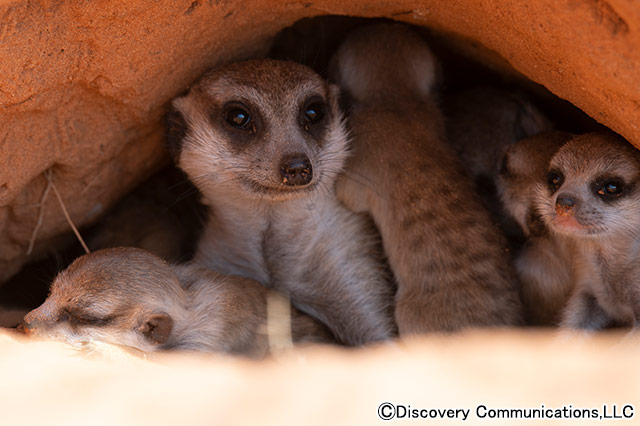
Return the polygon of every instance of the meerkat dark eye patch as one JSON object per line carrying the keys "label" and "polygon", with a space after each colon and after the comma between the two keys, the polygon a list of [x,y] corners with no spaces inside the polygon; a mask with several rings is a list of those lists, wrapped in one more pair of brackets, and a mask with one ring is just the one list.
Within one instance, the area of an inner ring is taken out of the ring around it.
{"label": "meerkat dark eye patch", "polygon": [[593,190],[598,197],[605,201],[611,201],[625,194],[626,190],[626,186],[624,182],[620,179],[614,178],[609,179],[601,179],[595,182],[593,186]]}
{"label": "meerkat dark eye patch", "polygon": [[325,105],[320,102],[311,102],[304,110],[304,117],[308,122],[313,124],[319,122],[324,118],[325,112]]}
{"label": "meerkat dark eye patch", "polygon": [[327,123],[326,118],[329,112],[327,104],[321,96],[313,96],[302,103],[299,115],[299,125],[309,134],[318,141],[321,141],[323,137],[323,133]]}
{"label": "meerkat dark eye patch", "polygon": [[210,112],[213,124],[219,129],[225,132],[232,148],[241,151],[251,144],[251,142],[257,140],[258,133],[265,130],[261,120],[260,111],[257,107],[247,105],[247,103],[238,101],[230,101],[224,105],[219,109],[215,109]]}
{"label": "meerkat dark eye patch", "polygon": [[166,145],[169,153],[176,163],[180,155],[183,140],[186,135],[188,129],[186,121],[180,112],[172,106],[171,108],[165,117],[165,121],[167,129]]}
{"label": "meerkat dark eye patch", "polygon": [[300,115],[300,121],[305,130],[309,130],[310,126],[315,125],[323,121],[326,115],[327,109],[326,103],[322,97],[318,96],[313,96],[302,103]]}
{"label": "meerkat dark eye patch", "polygon": [[511,173],[509,167],[508,155],[509,154],[505,153],[502,158],[499,173],[501,176],[506,177],[510,176]]}
{"label": "meerkat dark eye patch", "polygon": [[239,129],[243,129],[248,128],[251,121],[251,116],[247,110],[240,108],[236,107],[226,111],[225,116],[227,123],[233,127]]}
{"label": "meerkat dark eye patch", "polygon": [[554,170],[551,170],[547,175],[547,182],[551,190],[555,192],[562,184],[564,181],[564,177],[562,173]]}
{"label": "meerkat dark eye patch", "polygon": [[102,317],[98,317],[83,311],[68,308],[63,310],[63,314],[60,319],[66,320],[73,325],[84,325],[101,326],[105,326],[113,322],[114,318],[113,316]]}

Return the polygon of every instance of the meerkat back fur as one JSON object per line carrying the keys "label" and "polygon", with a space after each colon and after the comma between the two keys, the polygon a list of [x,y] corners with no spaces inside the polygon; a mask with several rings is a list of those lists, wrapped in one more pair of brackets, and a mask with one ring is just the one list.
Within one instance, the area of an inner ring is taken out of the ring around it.
{"label": "meerkat back fur", "polygon": [[[74,342],[95,340],[132,347],[147,352],[172,349],[177,350],[210,351],[260,356],[269,350],[267,331],[267,295],[271,291],[253,280],[235,276],[225,276],[192,264],[172,265],[142,249],[121,247],[101,250],[80,257],[56,277],[52,285],[50,295],[42,305],[25,316],[23,328],[30,334]],[[329,342],[333,339],[326,328],[308,316],[294,309],[291,313],[291,333],[294,342]]]}
{"label": "meerkat back fur", "polygon": [[568,328],[593,330],[615,325],[628,325],[637,326],[640,319],[640,214],[640,152],[623,139],[612,133],[599,132],[576,136],[569,140],[551,159],[548,171],[546,188],[540,190],[536,204],[547,227],[554,233],[570,239],[574,245],[576,254],[574,263],[575,289],[563,314],[562,325]]}
{"label": "meerkat back fur", "polygon": [[332,78],[340,84],[352,105],[348,117],[354,152],[337,186],[338,197],[352,210],[371,214],[382,236],[384,248],[397,283],[395,317],[401,334],[457,330],[464,327],[510,325],[520,323],[522,312],[514,273],[509,263],[504,239],[474,193],[472,183],[463,170],[454,152],[444,141],[444,125],[441,113],[434,103],[435,59],[426,43],[408,28],[397,24],[379,24],[361,28],[349,35],[334,57],[330,70]]}
{"label": "meerkat back fur", "polygon": [[334,182],[348,155],[347,133],[338,106],[338,89],[326,82],[307,67],[291,62],[263,59],[231,64],[212,70],[190,89],[188,94],[173,101],[174,112],[169,119],[178,127],[171,134],[177,162],[203,194],[203,201],[210,209],[210,216],[196,253],[195,262],[220,272],[247,276],[289,295],[294,305],[325,323],[341,341],[352,345],[387,339],[395,334],[395,327],[391,316],[392,284],[385,274],[375,231],[362,216],[351,213],[338,202],[334,192]]}

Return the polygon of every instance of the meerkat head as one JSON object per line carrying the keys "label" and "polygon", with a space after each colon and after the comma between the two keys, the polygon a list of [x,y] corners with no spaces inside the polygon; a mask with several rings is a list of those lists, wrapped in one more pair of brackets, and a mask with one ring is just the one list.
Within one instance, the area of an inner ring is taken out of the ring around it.
{"label": "meerkat head", "polygon": [[534,207],[534,195],[538,186],[543,186],[545,181],[550,160],[558,150],[572,135],[564,132],[547,132],[524,139],[506,147],[498,173],[495,180],[497,190],[505,209],[516,221],[522,229],[525,235],[534,235],[545,232],[539,227],[543,226],[539,212]]}
{"label": "meerkat head", "polygon": [[170,345],[175,318],[181,315],[181,304],[186,297],[176,276],[164,261],[144,250],[132,248],[117,248],[100,250],[80,257],[56,277],[51,287],[49,296],[42,305],[25,316],[22,328],[29,334],[73,342],[96,340],[135,347],[147,352]]}
{"label": "meerkat head", "polygon": [[464,163],[468,173],[473,179],[484,182],[493,181],[498,172],[506,148],[515,142],[553,129],[553,124],[533,103],[525,94],[519,91],[487,86],[477,86],[448,96],[443,105],[443,110],[445,114],[449,141],[456,150]]}
{"label": "meerkat head", "polygon": [[339,82],[342,88],[356,101],[365,101],[373,99],[415,99],[426,98],[430,96],[436,80],[436,60],[428,45],[417,33],[402,24],[385,23],[365,26],[355,30],[349,34],[333,57],[330,67],[330,73],[332,80]]}
{"label": "meerkat head", "polygon": [[575,137],[566,143],[551,159],[546,178],[546,188],[540,192],[536,202],[544,220],[548,227],[555,232],[576,237],[592,237],[630,235],[636,235],[640,229],[640,192],[637,185],[640,178],[640,153],[627,142],[610,133],[592,133]]}
{"label": "meerkat head", "polygon": [[169,133],[172,150],[180,166],[206,197],[220,188],[226,192],[237,188],[246,196],[272,200],[284,200],[302,196],[309,192],[330,187],[343,166],[347,156],[347,135],[338,106],[338,87],[329,84],[308,67],[293,62],[259,59],[226,65],[212,70],[191,88],[187,95],[174,100],[172,104],[174,110],[168,118],[173,128]]}

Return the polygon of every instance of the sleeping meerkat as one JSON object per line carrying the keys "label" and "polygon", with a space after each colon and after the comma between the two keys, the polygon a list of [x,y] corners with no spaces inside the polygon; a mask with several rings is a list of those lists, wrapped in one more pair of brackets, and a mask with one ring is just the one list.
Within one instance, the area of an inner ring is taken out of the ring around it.
{"label": "sleeping meerkat", "polygon": [[549,232],[534,204],[537,192],[545,185],[547,172],[550,160],[558,150],[573,135],[563,132],[547,132],[525,139],[509,146],[504,155],[500,170],[495,179],[497,190],[505,209],[520,227],[527,240],[515,255],[515,267],[520,279],[522,299],[529,322],[536,325],[557,325],[560,320],[560,314],[573,290],[572,267],[573,263],[571,241],[565,237]]}
{"label": "sleeping meerkat", "polygon": [[[258,356],[265,354],[269,347],[267,333],[267,294],[271,291],[254,281],[243,277],[225,276],[191,264],[171,265],[146,250],[122,247],[97,251],[78,258],[53,281],[49,297],[42,305],[25,316],[22,328],[29,334],[73,342],[95,340],[137,348],[145,352],[170,349],[225,352]],[[291,313],[291,333],[294,342],[328,342],[332,339],[326,328],[308,316],[293,309]]]}
{"label": "sleeping meerkat", "polygon": [[640,207],[640,193],[638,186],[640,179],[640,152],[621,138],[611,133],[591,133],[571,138],[553,157],[548,168],[547,187],[540,191],[536,203],[546,225],[554,233],[570,239],[575,247],[574,273],[575,279],[575,289],[564,312],[561,325],[567,328],[595,330],[614,325],[637,325],[640,320]]}
{"label": "sleeping meerkat", "polygon": [[350,212],[339,203],[334,192],[334,182],[347,157],[347,134],[337,104],[338,88],[330,85],[309,68],[292,62],[263,59],[231,64],[212,70],[191,88],[188,94],[173,101],[170,139],[177,162],[203,194],[203,203],[210,208],[210,215],[194,259],[196,263],[219,272],[249,277],[288,295],[295,306],[326,324],[340,341],[354,345],[388,339],[396,334],[391,314],[392,284],[384,273],[384,263],[375,230],[364,217]]}
{"label": "sleeping meerkat", "polygon": [[522,310],[504,239],[474,193],[472,183],[463,170],[454,152],[445,144],[443,119],[432,98],[435,60],[428,46],[417,34],[399,24],[379,24],[361,28],[350,34],[334,56],[330,71],[333,79],[339,83],[352,104],[348,118],[354,152],[337,187],[338,198],[352,211],[370,213],[380,232],[384,248],[397,283],[395,318],[401,335],[434,331],[453,331],[464,327],[510,325],[521,323]]}

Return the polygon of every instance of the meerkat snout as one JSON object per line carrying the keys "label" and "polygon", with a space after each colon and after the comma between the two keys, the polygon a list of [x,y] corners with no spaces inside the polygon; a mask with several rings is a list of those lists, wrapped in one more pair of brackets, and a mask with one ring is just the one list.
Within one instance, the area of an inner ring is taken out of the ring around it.
{"label": "meerkat snout", "polygon": [[281,162],[280,171],[282,178],[282,184],[290,186],[300,186],[308,184],[312,181],[313,173],[312,166],[308,157],[304,154],[299,154],[297,155],[290,155],[283,158]]}
{"label": "meerkat snout", "polygon": [[563,193],[558,196],[556,200],[556,212],[559,214],[569,214],[573,208],[573,207],[577,205],[578,203],[577,199],[572,195]]}

